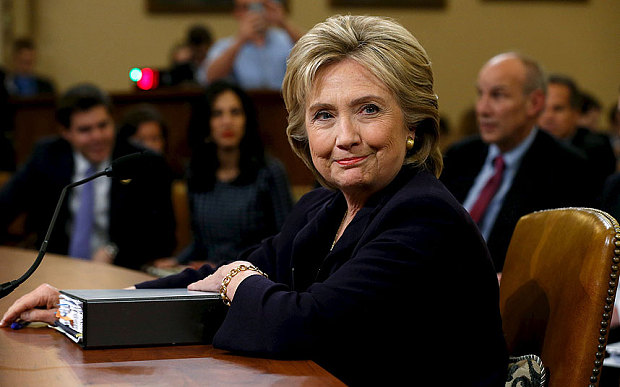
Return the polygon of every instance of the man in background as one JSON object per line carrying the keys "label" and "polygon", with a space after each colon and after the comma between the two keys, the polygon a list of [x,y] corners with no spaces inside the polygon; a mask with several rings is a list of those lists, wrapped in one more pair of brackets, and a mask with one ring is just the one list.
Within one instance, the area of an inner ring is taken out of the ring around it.
{"label": "man in background", "polygon": [[594,177],[595,188],[600,195],[605,179],[615,171],[616,167],[615,155],[609,139],[604,135],[595,133],[584,127],[579,127],[578,123],[580,118],[582,102],[581,95],[575,82],[570,77],[559,75],[550,75],[548,81],[548,89],[545,108],[538,122],[541,128],[562,141],[573,146],[583,153],[589,164],[589,171]]}
{"label": "man in background", "polygon": [[217,41],[208,53],[207,62],[201,83],[205,84],[224,78],[236,83],[244,89],[265,89],[280,90],[286,69],[286,59],[295,42],[301,37],[302,33],[287,20],[283,6],[279,2],[272,0],[235,0],[234,16],[239,25],[237,34]]}
{"label": "man in background", "polygon": [[[155,157],[150,169],[139,174],[128,183],[102,177],[70,190],[60,210],[54,230],[49,240],[48,251],[78,258],[110,263],[137,269],[149,261],[170,255],[175,245],[174,236],[175,226],[171,200],[170,181],[163,158]],[[21,213],[27,213],[26,230],[36,233],[39,245],[43,240],[60,194],[64,186],[89,176],[108,167],[114,158],[143,150],[128,143],[116,143],[114,123],[111,113],[111,103],[108,95],[93,85],[83,84],[70,89],[60,98],[57,110],[57,120],[61,126],[60,136],[45,139],[37,143],[30,158],[0,191],[0,238],[6,235],[9,224]]]}
{"label": "man in background", "polygon": [[29,38],[21,38],[16,40],[13,45],[12,70],[5,78],[5,87],[10,95],[22,97],[29,97],[40,94],[47,94],[54,93],[54,85],[47,79],[35,74],[36,58],[36,51],[34,43]]}
{"label": "man in background", "polygon": [[450,147],[444,158],[444,169],[440,178],[446,186],[471,214],[487,243],[497,271],[502,271],[506,253],[513,231],[520,217],[533,211],[568,206],[591,205],[594,195],[590,188],[585,158],[543,131],[537,129],[536,122],[544,107],[545,95],[545,78],[540,66],[535,61],[517,53],[504,53],[491,58],[480,70],[476,86],[478,94],[475,108],[480,134],[466,139]]}

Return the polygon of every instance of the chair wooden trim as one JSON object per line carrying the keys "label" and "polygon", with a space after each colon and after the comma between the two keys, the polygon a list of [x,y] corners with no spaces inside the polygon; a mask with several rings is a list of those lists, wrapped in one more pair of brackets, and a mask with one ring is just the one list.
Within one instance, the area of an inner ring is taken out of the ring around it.
{"label": "chair wooden trim", "polygon": [[506,258],[500,286],[500,308],[507,345],[510,355],[520,355],[531,353],[539,355],[547,368],[550,386],[598,386],[617,286],[620,257],[620,227],[615,219],[603,211],[586,208],[565,208],[535,212],[520,218],[513,234]]}

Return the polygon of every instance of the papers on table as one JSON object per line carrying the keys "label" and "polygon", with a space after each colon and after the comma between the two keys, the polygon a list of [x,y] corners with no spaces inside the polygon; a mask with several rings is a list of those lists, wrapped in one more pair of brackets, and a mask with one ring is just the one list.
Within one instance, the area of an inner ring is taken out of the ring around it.
{"label": "papers on table", "polygon": [[77,343],[81,342],[83,338],[83,305],[81,301],[70,297],[62,293],[59,298],[59,307],[56,316],[58,319],[56,323],[57,329],[66,335],[72,340]]}

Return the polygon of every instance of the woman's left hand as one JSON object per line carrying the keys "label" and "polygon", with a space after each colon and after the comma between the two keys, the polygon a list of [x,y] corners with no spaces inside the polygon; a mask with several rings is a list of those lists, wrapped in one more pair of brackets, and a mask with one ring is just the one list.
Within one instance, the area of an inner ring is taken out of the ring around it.
{"label": "woman's left hand", "polygon": [[[234,269],[239,267],[240,265],[251,266],[252,264],[246,261],[234,261],[236,262],[221,266],[212,274],[201,280],[188,285],[188,290],[219,292],[224,278]],[[240,272],[232,278],[227,287],[227,297],[232,301],[237,288],[244,279],[252,275],[260,275],[256,271],[250,270],[246,270]]]}

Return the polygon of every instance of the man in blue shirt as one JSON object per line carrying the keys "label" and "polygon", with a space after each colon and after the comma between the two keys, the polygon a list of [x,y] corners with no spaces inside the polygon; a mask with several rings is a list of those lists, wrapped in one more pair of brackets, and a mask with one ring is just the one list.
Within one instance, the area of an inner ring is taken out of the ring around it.
{"label": "man in blue shirt", "polygon": [[205,84],[224,78],[234,82],[244,89],[265,89],[280,90],[286,69],[286,60],[290,50],[302,34],[286,18],[283,7],[280,3],[272,0],[235,0],[234,16],[239,23],[239,29],[236,35],[218,40],[210,50],[203,66],[204,70],[198,76],[199,83]]}
{"label": "man in blue shirt", "polygon": [[34,44],[29,38],[20,38],[15,41],[13,45],[13,66],[12,70],[6,77],[5,82],[5,86],[9,94],[21,97],[28,97],[40,94],[54,93],[55,90],[53,84],[48,80],[35,74],[34,70],[36,61],[36,52]]}
{"label": "man in blue shirt", "polygon": [[[544,108],[545,98],[545,77],[540,67],[535,61],[516,53],[504,53],[491,58],[481,69],[476,84],[478,95],[476,105],[476,113],[480,134],[466,139],[452,146],[446,153],[444,159],[444,171],[440,178],[476,221],[487,243],[498,272],[502,270],[506,252],[515,226],[520,217],[533,211],[567,206],[591,206],[595,194],[592,190],[585,160],[583,156],[536,127],[536,121]],[[488,186],[494,180],[496,184],[493,190],[489,191]],[[497,165],[497,159],[501,159],[501,169]]]}

